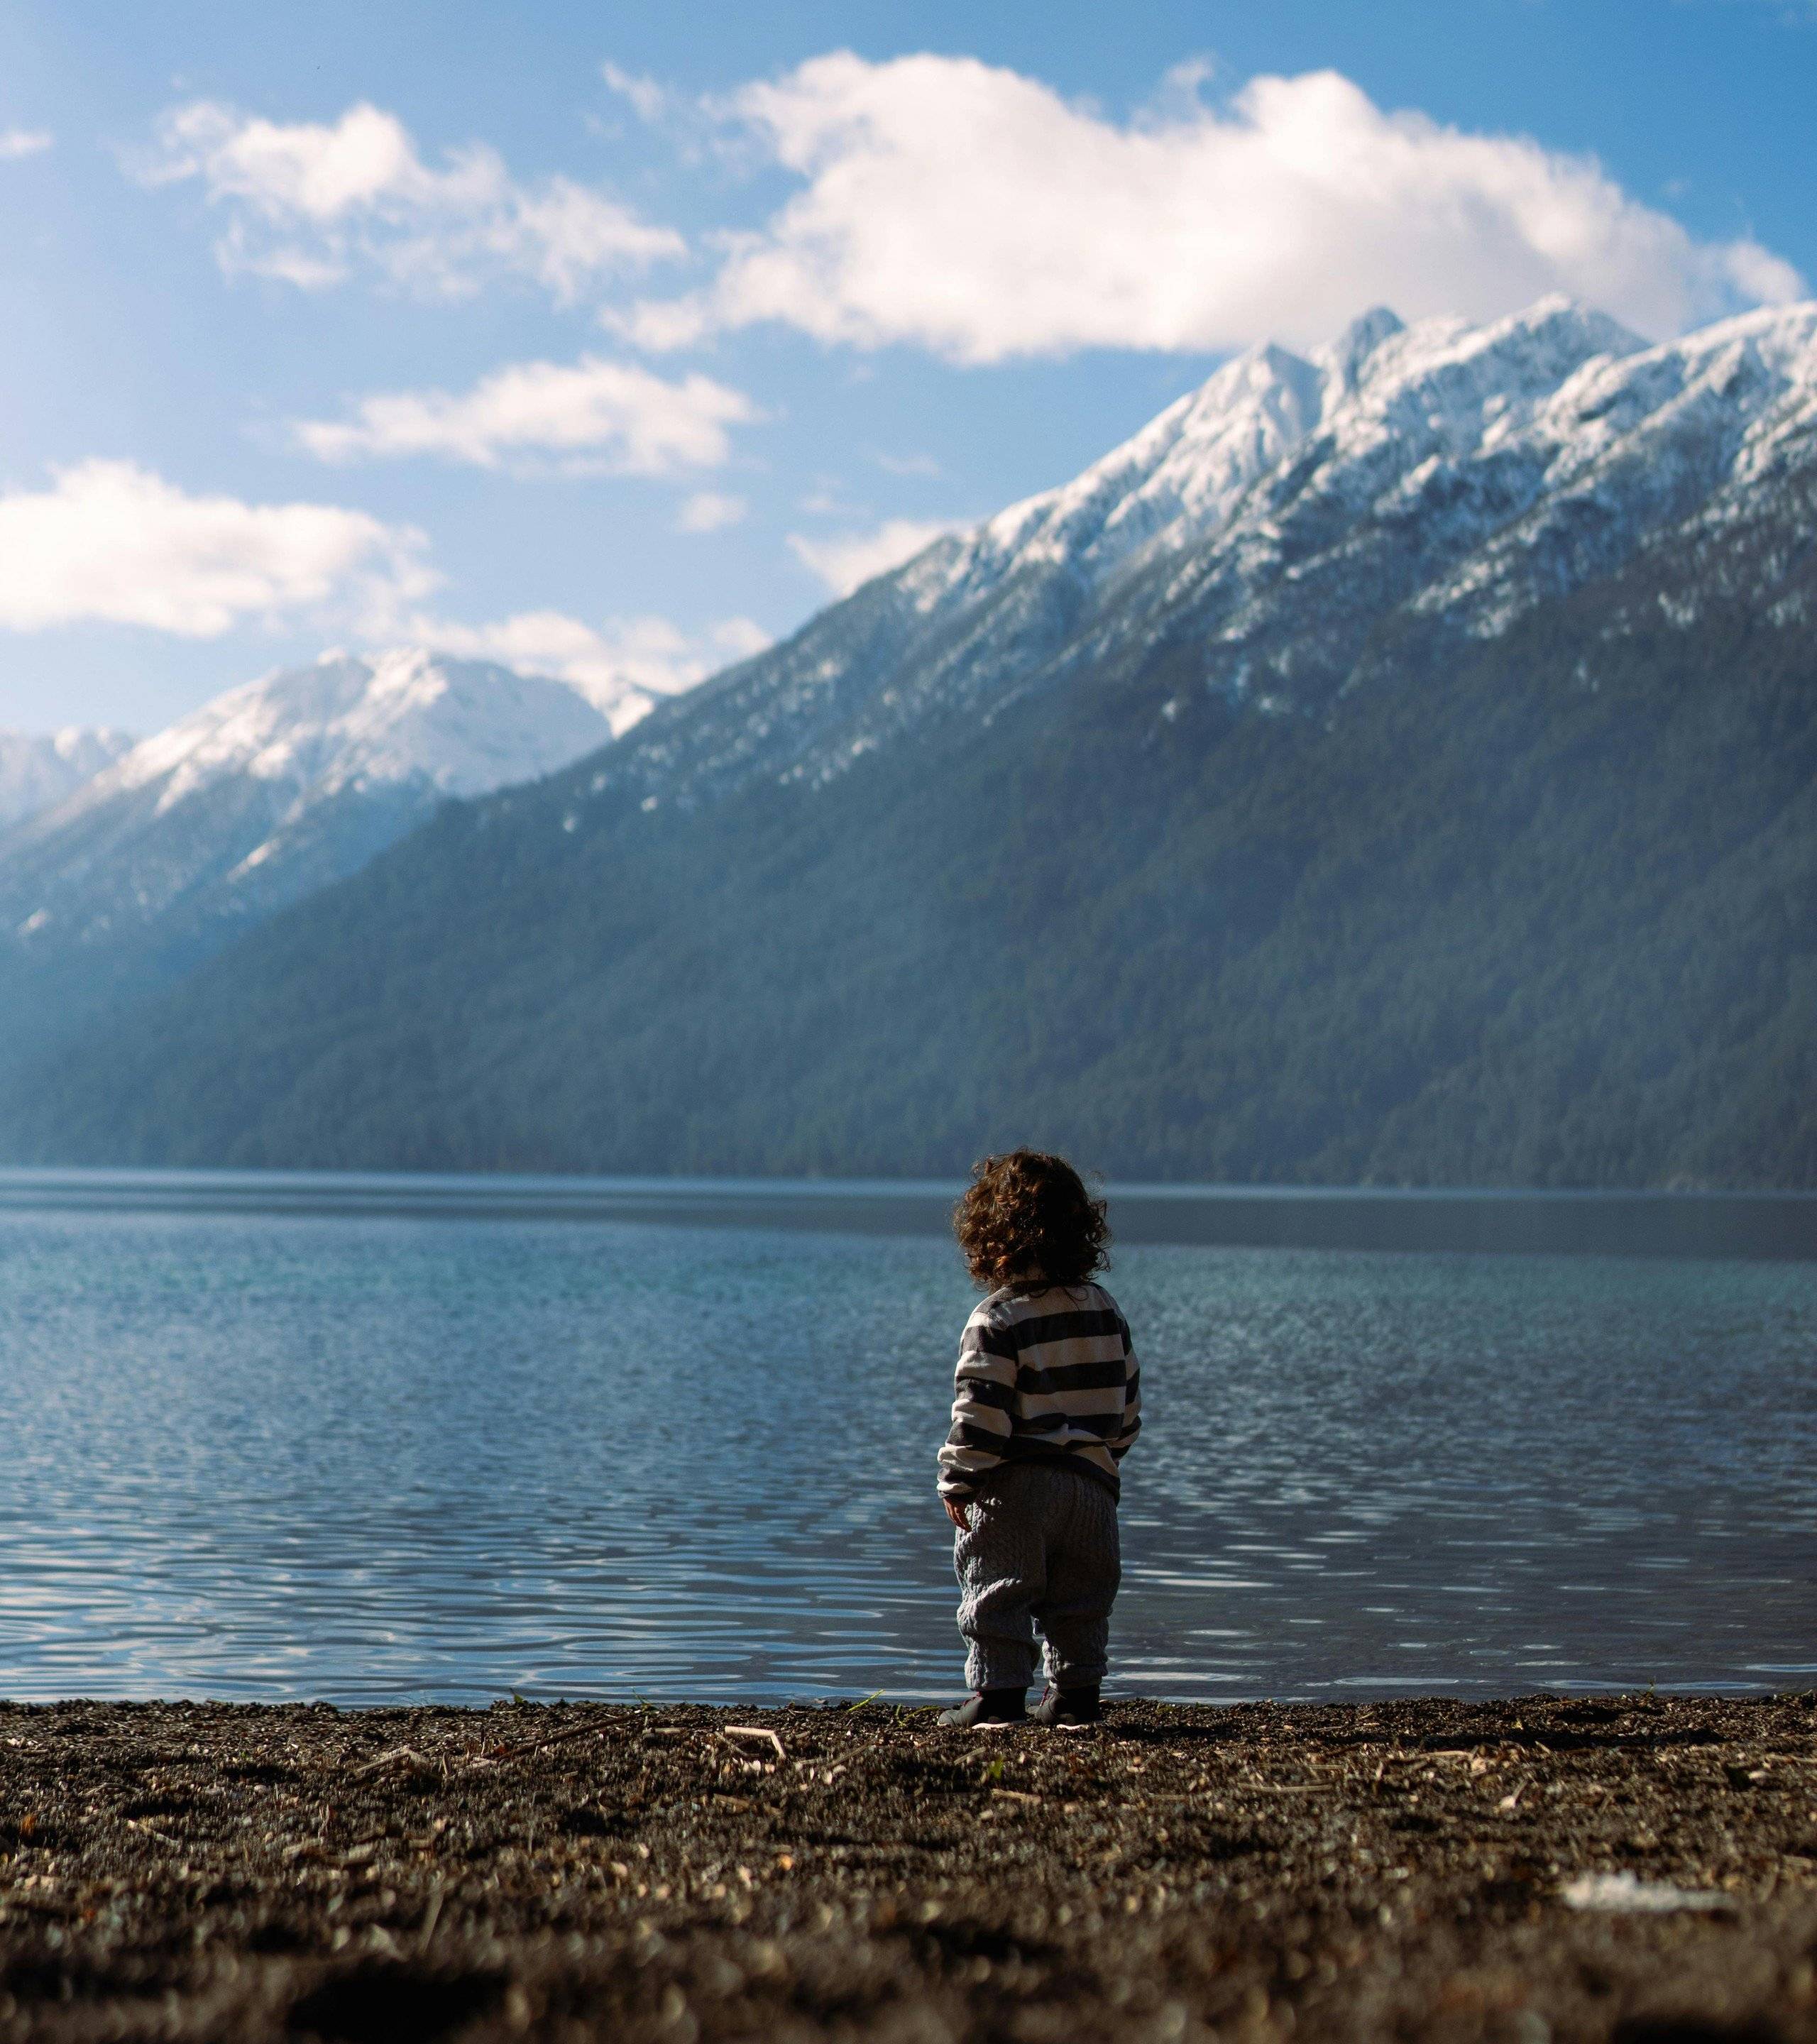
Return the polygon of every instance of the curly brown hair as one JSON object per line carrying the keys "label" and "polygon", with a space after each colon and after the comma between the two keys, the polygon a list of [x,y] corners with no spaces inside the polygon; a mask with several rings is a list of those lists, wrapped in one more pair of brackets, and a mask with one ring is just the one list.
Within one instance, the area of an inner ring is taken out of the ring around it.
{"label": "curly brown hair", "polygon": [[987,1156],[973,1166],[971,1184],[954,1211],[954,1231],[974,1281],[986,1289],[1039,1279],[1058,1288],[1081,1285],[1108,1263],[1106,1201],[1092,1197],[1076,1170],[1058,1155],[1025,1149]]}

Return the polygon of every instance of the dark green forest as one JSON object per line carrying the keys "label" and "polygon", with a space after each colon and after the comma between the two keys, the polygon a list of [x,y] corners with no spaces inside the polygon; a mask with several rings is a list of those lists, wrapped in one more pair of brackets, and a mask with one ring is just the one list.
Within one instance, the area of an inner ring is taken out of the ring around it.
{"label": "dark green forest", "polygon": [[951,1174],[989,1147],[1037,1141],[1121,1177],[1378,1185],[1817,1186],[1817,651],[1808,632],[1764,622],[1757,604],[1710,598],[1681,627],[1652,600],[1673,571],[1660,561],[1541,609],[1499,639],[1470,641],[1393,617],[1369,646],[1366,681],[1316,705],[1271,712],[1181,680],[1190,647],[1115,677],[1082,672],[976,717],[931,718],[821,786],[767,778],[699,808],[644,809],[627,789],[591,796],[589,763],[530,790],[454,805],[355,876],[274,919],[154,1001],[104,1020],[5,1086],[0,1139],[17,1160],[675,1173]]}

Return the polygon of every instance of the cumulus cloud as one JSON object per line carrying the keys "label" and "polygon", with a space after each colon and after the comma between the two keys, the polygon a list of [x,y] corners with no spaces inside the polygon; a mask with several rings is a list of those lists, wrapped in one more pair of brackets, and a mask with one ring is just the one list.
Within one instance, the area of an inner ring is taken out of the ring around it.
{"label": "cumulus cloud", "polygon": [[216,251],[225,269],[273,277],[305,289],[325,288],[369,266],[399,284],[430,296],[461,296],[501,274],[528,279],[565,303],[596,279],[683,253],[682,240],[595,189],[559,176],[529,186],[514,179],[496,152],[478,144],[448,152],[440,168],[424,163],[409,132],[394,114],[366,102],[348,108],[335,124],[273,122],[208,100],[171,110],[159,121],[155,150],[136,169],[148,185],[198,180],[227,221]]}
{"label": "cumulus cloud", "polygon": [[950,521],[929,521],[895,517],[869,532],[845,534],[820,539],[796,534],[788,536],[788,544],[800,560],[837,597],[847,596],[865,582],[904,563],[932,543],[957,528]]}
{"label": "cumulus cloud", "polygon": [[682,505],[677,521],[678,530],[691,534],[709,533],[741,522],[749,509],[743,498],[714,492],[700,492],[690,496]]}
{"label": "cumulus cloud", "polygon": [[729,457],[728,428],[763,416],[745,394],[697,372],[672,382],[643,367],[587,357],[570,366],[538,361],[505,366],[460,394],[435,390],[378,394],[362,400],[349,421],[301,421],[293,428],[299,444],[324,461],[432,455],[490,468],[514,457],[553,457],[620,473],[655,476],[720,465]]}
{"label": "cumulus cloud", "polygon": [[410,638],[459,657],[491,659],[521,670],[566,681],[585,695],[620,732],[647,712],[657,699],[682,692],[718,670],[764,649],[770,636],[747,617],[728,617],[691,634],[658,614],[612,619],[597,628],[563,612],[544,609],[473,626],[421,616],[409,621]]}
{"label": "cumulus cloud", "polygon": [[1523,136],[1469,133],[1413,112],[1386,112],[1338,72],[1256,77],[1221,105],[1203,102],[1194,78],[1180,75],[1145,117],[1123,124],[1065,100],[1041,82],[970,59],[923,55],[878,63],[836,52],[732,95],[721,115],[801,181],[801,188],[758,231],[732,238],[716,276],[698,293],[634,307],[625,325],[645,346],[685,345],[715,332],[770,321],[862,348],[908,342],[972,364],[1099,346],[1216,352],[1271,336],[1299,344],[1327,339],[1365,304],[1388,302],[1408,318],[1444,311],[1486,319],[1561,290],[1598,305],[1644,332],[1662,336],[1746,304],[1796,298],[1804,282],[1792,267],[1754,240],[1699,241],[1668,215],[1632,200],[1593,159],[1554,152]]}
{"label": "cumulus cloud", "polygon": [[255,505],[228,496],[193,496],[130,462],[94,459],[56,471],[51,488],[0,494],[0,625],[21,632],[92,620],[140,625],[186,637],[214,638],[238,623],[336,607],[364,617],[382,617],[401,601],[420,601],[432,586],[421,535],[350,509],[310,503]]}
{"label": "cumulus cloud", "polygon": [[0,130],[0,161],[13,161],[44,152],[52,148],[54,137],[48,131],[23,129],[17,127]]}

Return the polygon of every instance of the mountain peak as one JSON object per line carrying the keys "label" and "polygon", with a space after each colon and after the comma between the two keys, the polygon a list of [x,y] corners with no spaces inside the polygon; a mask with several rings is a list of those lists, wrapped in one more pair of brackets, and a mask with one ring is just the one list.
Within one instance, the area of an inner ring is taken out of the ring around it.
{"label": "mountain peak", "polygon": [[451,797],[469,797],[544,777],[610,740],[610,723],[572,687],[486,662],[450,658],[418,645],[367,654],[332,650],[305,665],[269,673],[219,695],[10,831],[0,870],[0,924],[44,970],[73,972],[62,997],[80,1007],[82,960],[95,944],[178,942],[206,951],[233,928],[355,870]]}
{"label": "mountain peak", "polygon": [[949,586],[1008,567],[1066,565],[1088,581],[1097,581],[1158,543],[1204,540],[1220,527],[1251,483],[1289,452],[1318,423],[1322,404],[1320,374],[1310,362],[1274,344],[1263,343],[1230,359],[1196,390],[1177,399],[1135,435],[1066,484],[1012,506],[981,527],[950,570]]}
{"label": "mountain peak", "polygon": [[1624,356],[1642,351],[1648,345],[1643,338],[1610,316],[1563,293],[1549,294],[1522,310],[1484,327],[1485,336],[1523,335],[1564,341],[1573,347],[1586,348],[1595,353]]}
{"label": "mountain peak", "polygon": [[1378,305],[1355,318],[1328,347],[1315,353],[1314,360],[1327,368],[1340,390],[1354,390],[1366,363],[1383,342],[1405,331],[1405,324],[1391,308]]}
{"label": "mountain peak", "polygon": [[452,659],[420,646],[402,646],[365,655],[332,650],[305,667],[275,671],[226,692],[136,748],[97,784],[96,794],[160,783],[163,807],[230,774],[294,783],[305,800],[332,794],[348,786],[424,782],[444,794],[470,795],[545,774],[611,737],[608,720],[567,683],[526,677],[490,662]]}

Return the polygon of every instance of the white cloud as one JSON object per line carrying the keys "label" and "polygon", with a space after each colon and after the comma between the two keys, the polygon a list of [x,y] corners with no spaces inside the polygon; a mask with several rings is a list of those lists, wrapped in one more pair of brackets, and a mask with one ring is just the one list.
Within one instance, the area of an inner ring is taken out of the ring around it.
{"label": "white cloud", "polygon": [[228,496],[192,496],[130,462],[94,459],[56,471],[52,488],[0,494],[0,626],[24,632],[94,620],[140,625],[190,638],[215,637],[239,622],[321,610],[332,605],[368,617],[382,617],[401,601],[421,601],[432,586],[421,535],[349,509],[308,502],[256,506]]}
{"label": "white cloud", "polygon": [[746,517],[748,507],[743,498],[713,492],[700,492],[689,497],[682,507],[677,522],[678,529],[686,533],[699,534],[712,532],[739,523]]}
{"label": "white cloud", "polygon": [[874,531],[817,539],[797,534],[788,535],[788,544],[800,560],[837,597],[847,595],[866,582],[904,563],[939,538],[957,528],[950,521],[929,521],[897,518],[887,521]]}
{"label": "white cloud", "polygon": [[1593,159],[1554,152],[1526,137],[1466,133],[1414,112],[1387,113],[1335,71],[1255,78],[1221,106],[1204,105],[1183,73],[1145,117],[1123,125],[1063,99],[1041,82],[973,60],[922,55],[874,64],[847,52],[815,58],[778,81],[745,86],[719,110],[803,183],[760,231],[732,237],[716,278],[697,294],[636,307],[625,324],[646,346],[682,345],[715,331],[777,321],[830,342],[871,348],[906,341],[974,364],[1099,346],[1197,352],[1229,350],[1268,336],[1299,344],[1326,339],[1366,304],[1387,302],[1408,318],[1442,311],[1489,318],[1562,289],[1658,336],[1746,304],[1798,296],[1799,273],[1754,240],[1698,241],[1669,216],[1631,199]]}
{"label": "white cloud", "polygon": [[648,615],[609,620],[598,628],[559,611],[540,609],[474,626],[421,616],[409,620],[406,633],[413,640],[459,656],[494,659],[523,671],[566,681],[580,690],[620,732],[647,713],[657,699],[683,691],[724,667],[764,649],[771,641],[763,630],[748,618],[732,617],[690,635],[663,617]]}
{"label": "white cloud", "polygon": [[669,106],[669,94],[659,83],[647,76],[629,73],[609,60],[601,65],[601,77],[613,91],[627,101],[640,120],[651,124],[661,118]]}
{"label": "white cloud", "polygon": [[53,146],[54,137],[49,132],[13,128],[0,131],[0,161],[17,160],[48,151]]}
{"label": "white cloud", "polygon": [[424,163],[409,131],[392,113],[364,102],[349,108],[335,124],[275,122],[202,100],[170,110],[159,122],[156,150],[138,173],[150,185],[198,179],[228,219],[216,250],[224,268],[278,279],[309,290],[329,286],[368,264],[401,286],[432,296],[461,296],[500,274],[527,277],[566,303],[594,279],[684,252],[682,238],[592,188],[558,176],[532,186],[517,182],[496,152],[478,144],[446,153],[441,169]]}
{"label": "white cloud", "polygon": [[379,394],[362,400],[350,421],[300,421],[293,429],[300,444],[321,460],[433,455],[487,467],[514,457],[551,456],[584,461],[618,473],[659,475],[720,465],[729,457],[728,428],[763,416],[746,394],[697,372],[672,382],[645,367],[586,357],[571,366],[540,362],[507,365],[459,394],[433,390]]}
{"label": "white cloud", "polygon": [[939,461],[931,455],[923,453],[905,455],[893,455],[885,452],[878,452],[874,455],[878,465],[888,473],[896,476],[938,478],[944,474]]}

